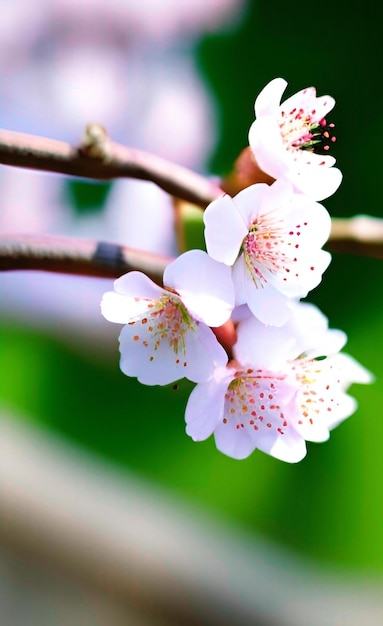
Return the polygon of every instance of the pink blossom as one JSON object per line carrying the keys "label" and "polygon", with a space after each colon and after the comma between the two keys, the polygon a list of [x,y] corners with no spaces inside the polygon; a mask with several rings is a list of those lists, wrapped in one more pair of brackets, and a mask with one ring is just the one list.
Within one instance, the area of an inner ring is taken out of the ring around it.
{"label": "pink blossom", "polygon": [[323,206],[301,194],[294,192],[292,184],[287,181],[278,180],[270,186],[261,183],[245,188],[233,198],[226,195],[212,202],[207,208],[204,215],[206,243],[208,254],[216,260],[233,266],[233,275],[237,305],[247,303],[253,314],[265,324],[283,325],[289,317],[288,301],[292,298],[305,297],[309,291],[318,285],[331,259],[330,253],[320,249],[329,236],[331,225],[330,216]]}
{"label": "pink blossom", "polygon": [[345,392],[353,382],[367,383],[372,381],[372,376],[350,356],[339,352],[346,339],[343,332],[335,330],[328,330],[326,318],[313,305],[291,302],[292,314],[290,321],[283,327],[265,327],[252,316],[240,322],[238,328],[238,341],[234,349],[236,361],[230,366],[217,368],[210,380],[195,387],[189,399],[186,411],[187,433],[196,441],[204,440],[213,433],[217,447],[222,452],[236,459],[247,458],[256,448],[276,458],[289,462],[299,462],[306,454],[306,441],[322,442],[328,439],[330,430],[356,410],[356,401]]}
{"label": "pink blossom", "polygon": [[137,377],[140,382],[150,385],[163,385],[185,377],[195,382],[208,381],[216,366],[225,366],[228,357],[210,327],[219,327],[228,320],[234,305],[234,295],[229,268],[213,260],[202,250],[192,250],[180,256],[166,268],[163,279],[165,287],[161,288],[140,272],[130,272],[115,281],[115,291],[104,294],[101,305],[103,315],[109,321],[126,324],[120,335],[121,370],[127,375]]}
{"label": "pink blossom", "polygon": [[288,84],[283,78],[276,78],[266,85],[255,101],[255,112],[256,118],[249,131],[249,142],[260,168],[275,179],[285,178],[291,181],[296,189],[317,200],[322,200],[333,194],[341,183],[342,175],[339,169],[333,167],[336,159],[328,153],[336,139],[333,130],[334,124],[327,122],[327,115],[335,105],[334,99],[329,96],[317,97],[315,87],[303,89],[280,104],[281,97]]}

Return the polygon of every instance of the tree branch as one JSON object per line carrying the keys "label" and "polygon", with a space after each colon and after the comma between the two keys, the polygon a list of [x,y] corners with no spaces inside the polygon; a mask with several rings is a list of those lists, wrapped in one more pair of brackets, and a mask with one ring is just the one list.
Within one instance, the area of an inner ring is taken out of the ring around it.
{"label": "tree branch", "polygon": [[359,215],[352,218],[332,218],[332,225],[330,237],[326,246],[330,251],[337,252],[354,254],[371,257],[379,259],[383,259],[383,220],[380,218],[376,218],[369,216]]}
{"label": "tree branch", "polygon": [[142,271],[158,284],[162,285],[163,271],[172,259],[163,256],[110,243],[45,235],[1,235],[0,240],[0,271],[19,270],[39,270],[51,272],[98,277],[110,277],[114,278],[133,270]]}
{"label": "tree branch", "polygon": [[[0,129],[0,163],[16,166],[99,180],[106,180],[122,177],[135,178],[153,182],[171,195],[204,208],[224,191],[215,183],[185,168],[149,153],[129,148],[111,141],[108,137],[104,128],[96,124],[89,124],[86,128],[81,144],[76,148],[64,142]],[[0,271],[13,270],[35,270],[103,277],[115,277],[132,270],[141,270],[161,284],[163,271],[171,259],[146,252],[108,243],[49,236],[17,235],[3,235],[0,239]],[[383,219],[366,216],[357,216],[350,219],[333,218],[331,234],[326,246],[331,251],[363,255],[383,259]]]}
{"label": "tree branch", "polygon": [[[163,270],[173,259],[164,256],[111,243],[46,235],[16,235],[0,235],[0,271],[21,270],[37,270],[78,275],[115,278],[132,270],[142,271],[157,283],[162,284]],[[331,251],[363,255],[383,260],[383,219],[364,216],[357,216],[349,219],[333,218],[331,235],[325,247]]]}
{"label": "tree branch", "polygon": [[0,163],[13,166],[46,171],[99,180],[107,180],[124,177],[150,181],[156,184],[167,193],[198,205],[204,208],[213,200],[223,193],[218,184],[183,167],[146,152],[130,148],[114,142],[109,139],[104,128],[96,124],[88,124],[81,145],[76,148],[65,142],[0,129]]}

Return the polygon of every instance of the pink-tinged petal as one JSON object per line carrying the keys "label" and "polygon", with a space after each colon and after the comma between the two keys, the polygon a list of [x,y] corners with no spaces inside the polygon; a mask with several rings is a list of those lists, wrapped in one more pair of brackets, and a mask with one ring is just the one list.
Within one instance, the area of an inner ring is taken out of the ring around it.
{"label": "pink-tinged petal", "polygon": [[[307,87],[294,94],[282,102],[280,109],[282,117],[287,117],[294,114],[301,109],[305,112],[311,112],[315,105],[316,99],[316,89],[313,87]],[[322,115],[320,119],[324,116]]]}
{"label": "pink-tinged petal", "polygon": [[269,191],[269,186],[264,183],[256,183],[242,190],[233,198],[233,202],[247,227],[247,231],[257,217],[258,217],[263,197]]}
{"label": "pink-tinged petal", "polygon": [[147,313],[152,300],[140,298],[136,298],[119,294],[114,292],[106,292],[103,296],[101,303],[101,310],[102,314],[108,321],[123,324],[139,319]]}
{"label": "pink-tinged petal", "polygon": [[285,328],[295,337],[295,344],[291,353],[287,358],[290,360],[297,358],[304,353],[310,359],[322,356],[327,356],[338,353],[343,347],[348,339],[346,335],[343,331],[328,328],[328,319],[314,304],[292,301],[288,304],[292,314]]}
{"label": "pink-tinged petal", "polygon": [[287,81],[281,78],[275,78],[264,87],[256,99],[254,107],[256,117],[269,114],[276,115],[279,111],[280,100],[287,86]]}
{"label": "pink-tinged petal", "polygon": [[331,262],[331,254],[320,249],[316,254],[312,254],[307,258],[295,264],[288,263],[283,267],[284,271],[273,276],[269,276],[270,283],[279,291],[287,297],[292,298],[303,298],[307,296],[308,292],[312,290],[320,284],[324,272]]}
{"label": "pink-tinged petal", "polygon": [[[331,171],[336,159],[328,154],[336,138],[333,132],[334,124],[327,122],[326,115],[334,107],[335,101],[331,96],[316,97],[315,88],[311,87],[302,90],[289,98],[278,107],[278,102],[286,86],[285,80],[277,79],[266,86],[257,100],[255,108],[256,118],[249,131],[249,144],[260,168],[266,173],[276,179],[282,178],[292,181],[296,189],[315,199],[320,200],[330,196],[335,192],[341,181],[341,174],[338,170],[330,174],[325,174],[323,170]],[[315,175],[311,174],[314,169]]]}
{"label": "pink-tinged petal", "polygon": [[326,423],[327,427],[330,431],[337,427],[343,420],[350,416],[356,411],[358,407],[358,403],[353,397],[343,393],[337,399],[337,410],[336,414],[332,414],[327,416],[327,421]]}
{"label": "pink-tinged petal", "polygon": [[236,324],[243,320],[247,319],[248,318],[253,318],[253,315],[250,310],[247,304],[241,304],[243,305],[239,305],[234,308],[232,313],[231,318],[234,324]]}
{"label": "pink-tinged petal", "polygon": [[300,168],[305,169],[306,166],[318,166],[322,169],[330,168],[336,163],[336,159],[332,155],[326,154],[327,155],[312,152],[310,151],[301,151],[296,151],[295,158],[295,168],[298,172]]}
{"label": "pink-tinged petal", "polygon": [[239,322],[237,329],[237,341],[234,347],[234,356],[237,361],[245,366],[255,364],[256,368],[268,369],[273,371],[277,371],[284,368],[287,361],[296,344],[296,340],[293,330],[286,324],[280,327],[274,326],[266,326],[253,316]]}
{"label": "pink-tinged petal", "polygon": [[345,353],[341,353],[333,356],[331,362],[338,371],[341,372],[341,379],[342,389],[346,390],[351,384],[356,383],[366,384],[373,383],[375,379],[374,375],[351,356]]}
{"label": "pink-tinged petal", "polygon": [[120,367],[123,373],[129,376],[137,378],[139,382],[148,385],[165,385],[180,379],[185,376],[185,356],[182,354],[176,354],[168,342],[162,341],[157,347],[155,334],[149,330],[148,325],[143,326],[138,323],[134,325],[128,325],[123,328],[119,336],[121,357],[120,360]]}
{"label": "pink-tinged petal", "polygon": [[270,433],[262,434],[262,437],[257,438],[257,448],[267,454],[277,459],[290,463],[295,463],[300,461],[305,457],[307,452],[304,438],[292,428],[288,428],[283,436],[273,437]]}
{"label": "pink-tinged petal", "polygon": [[288,175],[291,167],[291,156],[284,145],[277,118],[270,116],[262,116],[254,121],[251,126],[249,132],[249,144],[253,152],[259,166],[263,171],[276,179],[281,178],[288,179]]}
{"label": "pink-tinged petal", "polygon": [[228,385],[234,377],[234,371],[227,368],[220,368],[215,371],[213,378],[207,382],[199,384],[195,387],[190,396],[187,403],[185,417],[186,425],[186,432],[195,441],[202,441],[209,437],[222,419],[224,409],[225,395]]}
{"label": "pink-tinged petal", "polygon": [[226,195],[212,202],[206,209],[204,213],[205,235],[206,247],[209,255],[215,260],[226,264],[230,266],[234,263],[238,255],[242,241],[247,232],[247,226],[237,209],[235,204],[230,196]]}
{"label": "pink-tinged petal", "polygon": [[114,283],[114,287],[117,293],[128,296],[151,299],[155,300],[161,297],[164,292],[164,289],[155,284],[153,281],[144,274],[136,271],[132,271],[118,278]]}
{"label": "pink-tinged petal", "polygon": [[[215,433],[218,447],[227,454],[241,458],[248,455],[256,446],[263,449],[266,445],[271,449],[280,437],[295,445],[297,437],[295,431],[289,433],[291,429],[288,420],[289,407],[294,404],[295,388],[284,381],[284,375],[266,370],[250,368],[242,372],[238,372],[235,378],[228,387],[226,392],[223,418]],[[285,457],[289,453],[285,451]],[[253,442],[252,446],[248,440]]]}
{"label": "pink-tinged petal", "polygon": [[297,359],[290,364],[294,380],[298,386],[297,403],[298,410],[294,417],[294,426],[307,440],[320,441],[327,439],[326,431],[336,425],[351,414],[356,408],[356,404],[353,399],[346,395],[345,391],[352,382],[358,382],[352,377],[360,375],[364,382],[370,382],[367,371],[352,359],[348,360],[347,355],[338,354],[322,360]]}
{"label": "pink-tinged petal", "polygon": [[266,325],[281,326],[286,323],[290,316],[290,311],[288,305],[288,298],[275,288],[270,283],[264,284],[260,287],[256,288],[249,272],[246,272],[245,279],[245,286],[247,297],[247,303],[250,309],[257,319]]}
{"label": "pink-tinged petal", "polygon": [[334,108],[335,104],[335,99],[329,95],[325,95],[316,98],[315,107],[316,113],[312,115],[312,122],[319,122]]}
{"label": "pink-tinged petal", "polygon": [[236,430],[235,425],[231,423],[225,424],[221,422],[217,427],[214,432],[215,441],[217,449],[224,454],[232,458],[239,460],[247,458],[255,449],[255,444],[252,440],[250,433],[245,428]]}
{"label": "pink-tinged petal", "polygon": [[[265,323],[281,325],[288,319],[288,313],[281,294],[289,298],[305,297],[309,291],[319,284],[332,257],[320,248],[328,238],[331,228],[331,219],[326,209],[321,205],[301,194],[294,192],[292,184],[282,180],[278,180],[270,186],[262,186],[261,206],[258,214],[250,226],[242,245],[243,253],[235,263],[233,269],[233,278],[237,305],[247,303],[254,314]],[[269,311],[269,303],[265,297],[268,292],[275,298],[274,290],[280,292],[278,300],[282,308],[275,311],[276,321]],[[260,310],[262,306],[267,306],[267,320]]]}
{"label": "pink-tinged petal", "polygon": [[223,367],[227,364],[228,358],[224,349],[218,341],[210,328],[203,323],[199,323],[195,332],[188,332],[185,338],[185,359],[184,376],[193,382],[200,383],[204,382],[211,378],[216,367]]}
{"label": "pink-tinged petal", "polygon": [[292,172],[291,179],[296,189],[318,201],[322,201],[335,193],[342,181],[342,174],[339,169],[332,167],[312,167],[309,164],[305,167],[300,167],[299,171]]}
{"label": "pink-tinged petal", "polygon": [[326,209],[321,205],[301,195],[295,193],[272,212],[263,215],[259,222],[259,230],[254,236],[254,241],[247,246],[251,260],[253,247],[256,257],[262,265],[262,271],[264,278],[274,285],[281,292],[290,297],[305,297],[309,291],[319,284],[323,273],[330,263],[331,257],[328,253],[320,249],[327,239],[331,228],[331,219]]}
{"label": "pink-tinged petal", "polygon": [[317,97],[316,94],[316,89],[313,87],[309,87],[298,92],[287,99],[281,104],[281,112],[283,111],[285,116],[296,110],[302,109],[306,114],[310,116],[310,120],[312,124],[318,123],[334,108],[335,104],[334,98],[328,95]]}
{"label": "pink-tinged petal", "polygon": [[[284,207],[289,210],[285,217],[285,228],[287,233],[293,230],[293,235],[289,235],[289,243],[299,244],[302,245],[302,241],[308,241],[308,247],[316,246],[321,247],[328,239],[331,229],[331,218],[326,208],[322,205],[306,196],[299,193],[294,193],[289,204]],[[280,209],[283,210],[283,204]]]}
{"label": "pink-tinged petal", "polygon": [[315,331],[313,330],[310,338],[307,337],[305,354],[310,358],[314,359],[323,356],[329,356],[335,354],[341,350],[347,341],[347,336],[343,331],[335,329],[328,329],[327,332],[319,333],[315,334]]}
{"label": "pink-tinged petal", "polygon": [[301,404],[305,402],[306,397],[302,397],[298,392],[295,412],[291,414],[290,421],[296,432],[307,441],[316,442],[323,442],[328,440],[330,435],[328,425],[327,416],[322,413],[319,414],[314,411],[311,413],[304,410],[302,412]]}
{"label": "pink-tinged petal", "polygon": [[227,361],[226,353],[209,328],[202,324],[195,325],[185,331],[178,343],[172,343],[170,335],[162,336],[154,319],[149,317],[136,322],[131,323],[124,327],[120,335],[120,350],[121,354],[120,365],[122,371],[129,376],[137,377],[140,383],[151,385],[164,385],[185,377],[195,382],[204,382],[211,377],[216,365],[224,366]]}
{"label": "pink-tinged petal", "polygon": [[289,180],[278,179],[271,186],[267,186],[267,191],[263,194],[261,204],[260,214],[265,215],[280,211],[282,214],[283,219],[287,210],[289,210],[295,199],[293,184]]}
{"label": "pink-tinged petal", "polygon": [[236,306],[240,306],[246,304],[247,300],[247,294],[245,286],[245,280],[247,269],[244,262],[244,256],[242,253],[235,263],[232,269],[232,277],[235,293],[235,300]]}
{"label": "pink-tinged petal", "polygon": [[231,268],[214,260],[201,250],[192,250],[182,255],[167,267],[164,273],[164,282],[166,286],[176,290],[186,307],[193,316],[211,326],[216,327],[225,323],[229,318],[234,306],[234,288],[231,276]]}

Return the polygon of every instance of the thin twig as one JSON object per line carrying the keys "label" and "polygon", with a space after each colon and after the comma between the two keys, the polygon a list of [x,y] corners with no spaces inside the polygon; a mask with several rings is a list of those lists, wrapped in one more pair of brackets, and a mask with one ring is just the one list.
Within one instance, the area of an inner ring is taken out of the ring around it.
{"label": "thin twig", "polygon": [[102,126],[91,124],[86,127],[84,138],[79,147],[73,147],[66,142],[10,131],[0,130],[0,163],[13,166],[59,173],[73,176],[99,180],[107,180],[124,177],[132,178],[154,182],[162,189],[173,196],[186,200],[204,208],[213,200],[223,193],[216,183],[188,169],[146,152],[121,145],[110,140]]}
{"label": "thin twig", "polygon": [[19,270],[36,270],[77,275],[115,278],[127,272],[134,270],[142,271],[159,284],[162,284],[163,271],[172,259],[163,256],[110,243],[45,235],[21,235],[0,235],[0,271]]}

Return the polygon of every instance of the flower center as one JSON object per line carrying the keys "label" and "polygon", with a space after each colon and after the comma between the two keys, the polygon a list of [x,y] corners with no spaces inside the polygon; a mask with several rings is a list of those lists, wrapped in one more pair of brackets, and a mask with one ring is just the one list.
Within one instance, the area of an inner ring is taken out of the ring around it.
{"label": "flower center", "polygon": [[266,270],[272,274],[278,272],[286,260],[286,255],[282,250],[280,243],[282,234],[281,221],[269,215],[266,218],[261,216],[252,224],[248,233],[242,243],[242,249],[244,253],[245,266],[250,273],[256,287],[261,286],[268,282],[267,278],[263,270]]}
{"label": "flower center", "polygon": [[284,380],[284,375],[272,374],[262,370],[254,371],[250,369],[244,371],[238,371],[235,378],[229,385],[225,397],[224,414],[223,423],[226,424],[234,421],[236,430],[246,428],[256,431],[263,429],[270,430],[274,429],[280,434],[284,434],[284,429],[288,425],[280,405],[278,385]]}
{"label": "flower center", "polygon": [[185,342],[185,337],[188,331],[195,331],[197,323],[190,315],[181,300],[175,296],[175,297],[164,295],[153,305],[150,316],[150,321],[155,322],[151,328],[152,336],[154,340],[154,350],[158,349],[162,341],[167,341],[176,355],[182,352],[184,355],[186,351]]}
{"label": "flower center", "polygon": [[331,420],[331,414],[339,408],[339,392],[341,392],[341,381],[338,373],[330,363],[323,367],[322,363],[327,357],[319,357],[312,359],[307,358],[303,354],[302,358],[295,359],[291,364],[293,374],[300,388],[299,397],[300,416],[296,424],[301,425],[305,423],[312,425],[319,420],[323,422],[327,419]]}
{"label": "flower center", "polygon": [[288,149],[294,150],[298,149],[305,150],[321,154],[329,151],[332,143],[336,142],[336,136],[332,133],[335,126],[333,123],[328,124],[325,118],[317,120],[315,108],[308,112],[307,110],[294,108],[288,113],[281,111],[281,121],[279,125],[281,131],[283,142],[287,145]]}

